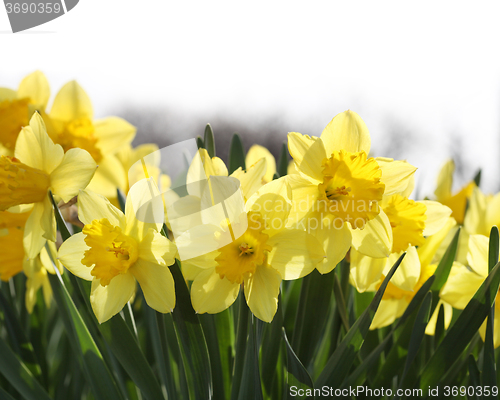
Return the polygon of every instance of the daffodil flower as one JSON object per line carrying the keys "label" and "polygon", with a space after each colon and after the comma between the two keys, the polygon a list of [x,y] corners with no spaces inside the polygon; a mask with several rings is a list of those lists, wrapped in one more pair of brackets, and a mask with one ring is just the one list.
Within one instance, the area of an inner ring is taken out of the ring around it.
{"label": "daffodil flower", "polygon": [[437,186],[435,192],[436,200],[441,203],[449,207],[452,211],[452,217],[456,220],[458,224],[463,224],[464,220],[467,202],[476,186],[473,180],[467,184],[456,194],[452,194],[453,175],[455,168],[454,160],[448,160],[443,166],[439,173],[438,177]]}
{"label": "daffodil flower", "polygon": [[126,174],[121,163],[115,155],[122,147],[130,144],[135,136],[136,128],[123,119],[116,117],[110,117],[97,120],[93,120],[93,110],[91,100],[81,86],[75,81],[71,81],[63,86],[57,94],[49,113],[50,122],[54,129],[54,141],[62,146],[65,151],[75,148],[81,148],[87,150],[99,166],[89,188],[110,198],[116,197],[116,188],[122,188],[127,187]]}
{"label": "daffodil flower", "polygon": [[43,114],[47,105],[50,95],[50,91],[49,84],[44,74],[40,71],[36,71],[23,79],[20,84],[17,91],[5,88],[0,88],[0,148],[3,147],[5,151],[0,151],[0,154],[12,155],[15,147],[17,138],[22,128],[28,125],[31,116],[35,110]]}
{"label": "daffodil flower", "polygon": [[[141,287],[148,305],[158,311],[164,313],[171,312],[175,306],[174,282],[168,266],[174,263],[176,250],[174,245],[159,233],[163,222],[142,221],[140,217],[141,209],[154,198],[162,200],[158,190],[151,178],[139,181],[130,189],[126,202],[125,215],[104,197],[90,191],[81,191],[78,197],[79,218],[85,225],[81,232],[74,235],[64,242],[59,250],[58,258],[71,273],[83,279],[92,281],[90,301],[94,312],[99,322],[104,322],[119,312],[135,293],[136,280]],[[156,216],[154,221],[162,221],[163,216]]]}
{"label": "daffodil flower", "polygon": [[[27,311],[31,313],[36,302],[36,295],[39,288],[43,288],[44,299],[48,308],[53,294],[47,277],[47,273],[55,274],[54,266],[45,247],[36,257],[29,259],[26,257],[23,243],[24,227],[31,212],[31,210],[23,212],[13,213],[6,211],[0,211],[0,248],[4,250],[0,252],[0,280],[7,281],[23,270],[27,278],[25,300]],[[49,248],[53,255],[56,254],[55,244],[51,242],[47,242]],[[62,266],[57,262],[60,273],[62,273]]]}
{"label": "daffodil flower", "polygon": [[393,195],[383,196],[380,207],[388,218],[391,226],[393,239],[391,252],[391,256],[386,258],[373,258],[362,254],[354,249],[351,249],[351,280],[359,292],[363,292],[374,282],[379,280],[383,270],[388,270],[404,251],[406,255],[391,281],[392,284],[403,290],[412,291],[422,274],[420,262],[417,252],[417,247],[424,245],[425,237],[433,235],[442,229],[449,219],[452,210],[436,201],[415,201],[408,198],[413,188],[412,184],[404,191]]}
{"label": "daffodil flower", "polygon": [[[449,232],[457,224],[453,218],[447,218],[446,223],[442,226],[440,230],[433,235],[425,238],[421,243],[419,248],[415,252],[418,260],[419,270],[418,268],[419,275],[411,288],[406,284],[404,290],[393,283],[392,279],[388,284],[378,308],[374,316],[370,329],[382,328],[391,324],[402,315],[417,292],[429,277],[433,275],[437,267],[439,260],[436,256],[436,252],[439,247]],[[442,299],[437,305],[435,310],[429,321],[425,331],[426,334],[433,335],[435,331],[435,327],[440,307],[442,306],[444,310],[444,318],[445,328],[447,328],[451,322],[452,314],[452,306],[446,301]],[[379,281],[367,290],[375,291],[381,284],[385,276],[399,257],[399,253],[394,253],[389,256],[389,261],[383,272],[383,274]],[[413,258],[413,252],[406,254],[405,258],[409,256]]]}
{"label": "daffodil flower", "polygon": [[[193,306],[197,313],[218,313],[228,308],[236,299],[242,286],[249,307],[255,316],[266,322],[271,322],[276,311],[281,281],[300,278],[310,273],[325,256],[323,249],[319,243],[313,236],[302,230],[286,228],[286,221],[291,208],[291,191],[289,185],[282,178],[266,184],[260,189],[246,202],[245,211],[237,216],[232,215],[228,224],[220,224],[217,216],[203,220],[203,225],[195,227],[176,239],[177,247],[200,246],[205,245],[208,253],[188,260],[199,268],[192,277],[191,296]],[[229,177],[223,182],[221,191],[225,197],[239,187],[234,178]],[[217,198],[216,180],[212,177],[211,188],[206,185],[202,199]],[[229,203],[227,207],[230,213],[238,208]]]}
{"label": "daffodil flower", "polygon": [[[458,263],[454,264],[451,270],[447,281],[440,291],[440,298],[450,304],[457,309],[464,309],[469,302],[480,287],[488,275],[488,267],[489,237],[482,235],[470,235],[469,240],[467,259],[467,266]],[[494,325],[494,348],[500,347],[500,291],[496,295]],[[484,342],[486,329],[486,320],[479,329],[480,335]]]}
{"label": "daffodil flower", "polygon": [[336,116],[323,131],[320,138],[303,135],[293,132],[288,134],[288,147],[298,173],[285,177],[292,188],[294,207],[290,214],[289,224],[314,234],[324,247],[327,257],[317,268],[322,273],[328,273],[342,260],[351,246],[363,254],[377,258],[389,257],[392,247],[392,229],[388,218],[379,205],[385,195],[391,195],[405,190],[416,168],[408,163],[385,158],[368,158],[371,141],[366,125],[358,115],[350,110]]}
{"label": "daffodil flower", "polygon": [[87,151],[80,149],[72,149],[65,153],[60,145],[54,144],[47,134],[43,118],[36,112],[30,120],[30,125],[22,129],[17,140],[15,150],[15,157],[0,156],[0,211],[25,204],[33,204],[33,208],[26,222],[24,234],[24,245],[28,258],[32,259],[38,255],[48,239],[55,242],[56,238],[56,223],[52,206],[48,193],[51,191],[57,200],[62,199],[65,203],[77,195],[79,190],[86,187],[96,170],[96,164]]}

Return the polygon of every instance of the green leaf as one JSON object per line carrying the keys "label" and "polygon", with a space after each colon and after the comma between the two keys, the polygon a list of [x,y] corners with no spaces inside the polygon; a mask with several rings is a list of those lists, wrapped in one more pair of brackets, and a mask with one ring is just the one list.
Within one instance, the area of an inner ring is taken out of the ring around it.
{"label": "green leaf", "polygon": [[[32,400],[50,400],[50,397],[40,384],[34,377],[26,365],[20,361],[16,355],[6,343],[0,337],[0,372],[9,382],[25,399]],[[3,395],[0,391],[0,397]]]}
{"label": "green leaf", "polygon": [[117,189],[117,197],[120,208],[123,213],[125,213],[126,197],[122,191],[118,188]]}
{"label": "green leaf", "polygon": [[232,138],[230,146],[229,154],[228,173],[230,174],[240,167],[244,170],[246,170],[245,161],[245,153],[244,149],[243,144],[239,135],[235,133]]}
{"label": "green leaf", "polygon": [[208,153],[211,158],[216,156],[214,134],[212,128],[210,124],[207,124],[205,128],[204,137],[204,146]]}
{"label": "green leaf", "polygon": [[281,177],[287,175],[289,159],[288,154],[287,141],[282,144],[281,150],[278,161],[277,170],[278,175]]}
{"label": "green leaf", "polygon": [[203,139],[199,136],[197,136],[196,139],[196,141],[198,149],[204,148],[204,146]]}
{"label": "green leaf", "polygon": [[229,399],[231,391],[231,384],[232,368],[234,356],[233,351],[235,341],[233,317],[232,310],[228,309],[214,315],[221,361],[221,365],[223,377],[224,391],[224,398]]}
{"label": "green leaf", "polygon": [[309,374],[294,352],[290,345],[284,329],[283,327],[282,332],[286,348],[287,360],[286,364],[287,368],[287,386],[286,390],[287,394],[287,399],[299,398],[303,399],[307,397],[304,396],[292,396],[291,388],[294,387],[298,390],[305,390],[314,388],[313,382]]}
{"label": "green leaf", "polygon": [[244,296],[239,296],[237,300],[239,304],[237,320],[238,322],[235,347],[235,357],[233,371],[233,375],[231,391],[231,399],[234,400],[238,399],[245,361],[246,350],[249,334],[248,330],[251,314],[245,300]]}
{"label": "green leaf", "polygon": [[119,362],[146,398],[151,400],[164,399],[164,394],[147,360],[139,347],[135,336],[119,313],[109,320],[99,325],[99,329],[106,342]]}
{"label": "green leaf", "polygon": [[325,367],[316,381],[316,387],[328,386],[333,387],[340,387],[345,378],[349,372],[352,364],[362,344],[372,322],[375,313],[378,308],[384,292],[388,284],[394,273],[401,263],[406,253],[403,253],[391,269],[385,278],[382,284],[376,293],[373,300],[370,305],[356,321],[336,349],[328,361]]}
{"label": "green leaf", "polygon": [[181,352],[189,390],[190,399],[210,399],[213,393],[211,367],[208,349],[203,331],[197,315],[192,306],[189,291],[180,269],[178,260],[170,267],[175,283],[176,305],[172,314],[177,338]]}
{"label": "green leaf", "polygon": [[282,338],[283,320],[282,310],[283,308],[281,294],[280,292],[278,299],[278,307],[275,315],[271,323],[267,324],[264,329],[264,334],[262,342],[261,358],[262,374],[262,382],[267,394],[271,393],[274,381],[277,375],[277,367]]}
{"label": "green leaf", "polygon": [[436,278],[432,287],[431,290],[438,293],[447,280],[452,266],[456,256],[458,246],[458,242],[460,231],[460,227],[456,232],[451,242],[441,260],[434,274]]}
{"label": "green leaf", "polygon": [[[468,360],[469,382],[469,386],[471,386],[475,388],[481,386],[480,373],[473,355],[469,355]],[[479,399],[479,397],[475,396],[468,396],[469,399]]]}
{"label": "green leaf", "polygon": [[338,276],[334,273],[334,282],[333,289],[337,305],[337,308],[346,332],[350,329],[348,316],[347,315],[347,308],[343,293],[340,282]]}
{"label": "green leaf", "polygon": [[476,293],[449,330],[425,367],[422,373],[420,381],[420,387],[425,390],[429,386],[436,386],[440,379],[459,357],[467,346],[489,313],[493,303],[494,298],[486,301],[486,294],[490,289],[493,294],[498,291],[500,280],[500,262],[493,269]]}
{"label": "green leaf", "polygon": [[499,232],[498,227],[494,226],[491,228],[490,235],[489,243],[488,266],[488,270],[491,271],[498,262],[499,258]]}
{"label": "green leaf", "polygon": [[[392,327],[391,331],[384,339],[362,362],[343,384],[343,388],[350,386],[357,386],[362,384],[366,376],[366,372],[374,366],[382,353],[386,350],[387,346],[392,340],[397,330],[411,332],[415,320],[410,318],[417,309],[422,303],[434,281],[435,277],[431,276],[421,287],[412,299],[401,317]],[[404,356],[407,352],[410,334],[404,344],[402,342],[406,335],[401,334],[395,344],[392,346],[388,356],[386,356],[385,362],[377,377],[378,381],[374,382],[374,387],[384,387],[386,383],[379,383],[389,381],[399,372],[403,365],[404,360]]]}
{"label": "green leaf", "polygon": [[58,307],[72,346],[73,354],[77,358],[89,384],[92,388],[93,393],[97,399],[121,399],[123,398],[117,387],[112,375],[105,363],[101,353],[95,343],[65,287],[57,268],[55,267],[57,275],[48,274],[48,278],[53,292],[54,298]]}
{"label": "green leaf", "polygon": [[246,400],[250,399],[255,400],[263,400],[262,386],[260,380],[259,363],[258,335],[256,318],[249,312],[250,323],[249,321],[250,331],[248,336],[248,340],[246,348],[245,357],[241,382],[239,390],[238,400]]}
{"label": "green leaf", "polygon": [[333,281],[335,273],[335,269],[328,274],[322,275],[315,269],[308,275],[302,279],[302,285],[300,293],[292,339],[292,345],[298,357],[304,365],[308,367],[315,355],[318,346],[324,333],[324,327],[327,321],[326,316],[331,308],[331,298],[333,291]]}
{"label": "green leaf", "polygon": [[213,390],[213,396],[217,399],[225,399],[224,382],[224,378],[221,360],[221,356],[218,339],[218,333],[215,321],[215,315],[211,314],[203,314],[198,317],[202,326],[206,340],[209,353],[212,374]]}
{"label": "green leaf", "polygon": [[401,375],[399,388],[402,388],[406,376],[416,357],[425,334],[426,327],[429,320],[432,301],[432,293],[429,291],[425,297],[417,314],[411,335],[408,348],[404,370],[402,375]]}
{"label": "green leaf", "polygon": [[481,175],[482,173],[481,169],[479,169],[474,178],[473,179],[473,180],[478,187],[480,186],[481,179]]}

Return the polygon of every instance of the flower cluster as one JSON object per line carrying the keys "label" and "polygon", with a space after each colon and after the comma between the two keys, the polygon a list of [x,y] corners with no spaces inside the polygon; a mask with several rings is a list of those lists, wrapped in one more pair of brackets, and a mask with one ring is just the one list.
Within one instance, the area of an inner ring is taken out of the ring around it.
{"label": "flower cluster", "polygon": [[[50,94],[48,81],[40,71],[27,76],[16,90],[0,89],[0,280],[7,281],[22,271],[27,276],[26,305],[32,311],[38,288],[43,287],[47,306],[52,298],[46,274],[62,273],[64,268],[82,280],[91,281],[90,303],[100,324],[115,316],[141,290],[148,305],[161,313],[170,313],[176,306],[176,285],[171,270],[179,267],[190,293],[192,306],[196,313],[218,313],[230,308],[241,292],[251,312],[262,321],[271,322],[276,314],[283,281],[295,281],[312,273],[329,274],[337,265],[348,265],[350,283],[359,293],[376,291],[397,259],[406,254],[385,291],[370,328],[385,327],[400,317],[417,291],[435,271],[458,226],[463,226],[457,259],[440,294],[440,304],[444,308],[445,326],[449,325],[453,311],[464,307],[488,275],[487,256],[489,229],[500,222],[499,196],[485,196],[473,181],[452,195],[453,162],[448,162],[440,173],[434,200],[415,200],[413,195],[415,167],[404,160],[370,156],[371,137],[364,122],[353,110],[337,114],[318,137],[293,132],[288,134],[288,151],[293,159],[287,171],[277,172],[275,159],[265,147],[254,145],[240,162],[242,167],[230,171],[224,162],[201,144],[173,185],[170,173],[162,168],[161,153],[155,144],[131,147],[137,129],[117,116],[95,121],[91,101],[81,86],[73,80],[62,87],[47,110]],[[55,213],[61,211],[74,234],[63,242],[57,234]],[[432,335],[440,307],[436,309],[425,332]],[[496,329],[495,346],[500,345],[500,330]],[[127,197],[120,203],[120,193]]]}

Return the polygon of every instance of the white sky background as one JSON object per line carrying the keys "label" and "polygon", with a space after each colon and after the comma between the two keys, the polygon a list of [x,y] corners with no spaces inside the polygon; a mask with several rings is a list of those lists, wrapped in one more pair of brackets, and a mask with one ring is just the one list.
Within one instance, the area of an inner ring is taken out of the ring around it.
{"label": "white sky background", "polygon": [[[483,188],[490,191],[499,189],[500,111],[500,7],[497,2],[418,1],[413,3],[397,1],[320,2],[300,5],[287,2],[197,2],[101,0],[80,0],[79,4],[65,16],[24,33],[11,34],[6,13],[0,7],[0,85],[15,88],[24,75],[37,69],[44,71],[50,80],[53,94],[67,81],[76,78],[91,96],[97,116],[102,116],[122,103],[163,106],[194,114],[215,113],[237,116],[249,122],[260,117],[279,113],[286,117],[293,130],[317,136],[334,115],[349,108],[359,113],[370,129],[373,149],[383,138],[388,120],[397,120],[419,135],[410,143],[408,160],[419,168],[418,178],[425,194],[432,193],[438,169],[450,153],[451,133],[460,134],[464,145],[464,159],[471,170],[466,175],[471,178],[477,168],[483,167]],[[303,126],[312,127],[312,131],[300,131]],[[177,136],[181,132],[166,132]]]}

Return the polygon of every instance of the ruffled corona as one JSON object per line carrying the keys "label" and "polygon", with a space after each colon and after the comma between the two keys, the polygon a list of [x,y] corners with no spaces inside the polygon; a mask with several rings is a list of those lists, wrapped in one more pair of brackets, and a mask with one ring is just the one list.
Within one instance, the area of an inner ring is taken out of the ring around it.
{"label": "ruffled corona", "polygon": [[136,240],[122,233],[121,227],[112,226],[106,218],[95,220],[89,225],[85,225],[82,232],[85,236],[85,243],[91,248],[85,251],[82,263],[88,267],[92,268],[91,275],[100,280],[101,286],[106,286],[110,283],[111,279],[120,274],[127,273],[128,269],[137,261],[138,255],[138,245]]}
{"label": "ruffled corona", "polygon": [[23,204],[29,204],[43,201],[47,193],[50,183],[49,175],[45,171],[30,167],[13,157],[3,156],[0,159],[0,212],[13,206]]}
{"label": "ruffled corona", "polygon": [[254,273],[257,267],[265,262],[267,254],[273,248],[266,244],[269,236],[261,231],[266,228],[264,222],[258,212],[248,212],[248,229],[242,236],[233,242],[221,248],[219,256],[215,260],[218,264],[215,269],[222,280],[225,276],[231,283],[243,283],[244,278],[247,274],[250,275]]}
{"label": "ruffled corona", "polygon": [[78,118],[80,119],[73,120],[66,124],[62,132],[58,136],[57,141],[63,148],[65,152],[72,148],[80,148],[88,151],[96,162],[98,162],[103,158],[100,150],[97,146],[98,139],[95,135],[95,129],[91,120],[87,118]]}
{"label": "ruffled corona", "polygon": [[378,204],[381,200],[386,186],[381,182],[382,172],[374,158],[367,159],[366,152],[349,153],[341,150],[333,152],[331,157],[322,161],[324,182],[318,185],[320,195],[319,202],[322,211],[326,211],[345,222],[350,222],[353,228],[363,228],[366,222],[377,216],[380,210]]}
{"label": "ruffled corona", "polygon": [[383,209],[389,219],[393,232],[393,245],[392,252],[396,252],[405,251],[409,245],[418,246],[422,245],[424,241],[423,232],[425,228],[426,214],[427,209],[425,205],[399,195],[393,195],[384,203]]}

